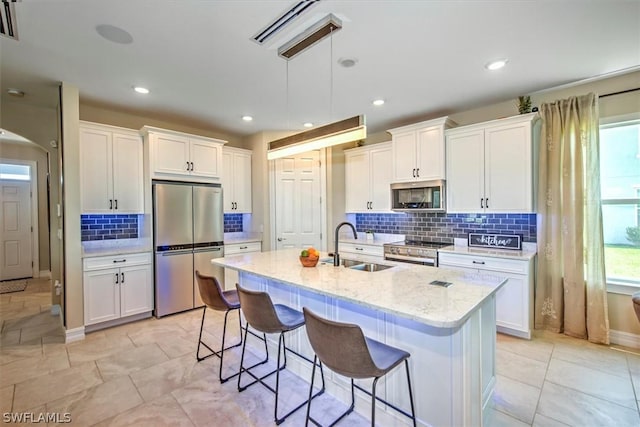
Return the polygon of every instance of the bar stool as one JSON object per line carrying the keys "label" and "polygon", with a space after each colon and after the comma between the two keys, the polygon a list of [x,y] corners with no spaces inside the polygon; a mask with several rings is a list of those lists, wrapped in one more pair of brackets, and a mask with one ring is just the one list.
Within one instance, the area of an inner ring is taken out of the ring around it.
{"label": "bar stool", "polygon": [[[220,358],[219,375],[220,382],[223,383],[240,374],[238,372],[223,379],[222,375],[224,351],[242,345],[242,324],[240,315],[238,315],[240,330],[240,342],[231,346],[225,347],[225,340],[227,325],[227,319],[229,312],[241,309],[237,291],[233,290],[223,291],[218,281],[215,277],[203,275],[197,270],[196,275],[200,296],[204,304],[196,356],[197,361],[199,362],[213,356]],[[225,311],[221,349],[216,351],[202,341],[202,335],[206,312],[207,308],[218,311]],[[201,345],[209,350],[210,354],[204,356],[200,356],[200,351]],[[253,366],[267,362],[267,358]],[[266,351],[266,334],[264,339]]]}
{"label": "bar stool", "polygon": [[[325,365],[335,372],[351,379],[351,406],[330,425],[333,426],[353,411],[355,403],[355,387],[372,397],[371,426],[375,426],[375,401],[378,400],[411,419],[415,427],[416,421],[408,361],[410,354],[405,351],[365,337],[360,327],[354,324],[337,322],[322,318],[307,308],[303,307],[304,315],[308,337],[315,354],[310,389],[313,388],[316,360],[320,360],[319,366]],[[376,385],[378,380],[404,361],[405,365],[411,409],[411,414],[392,404],[376,396]],[[356,379],[373,378],[372,391],[366,390],[353,382]],[[308,403],[305,427],[309,421],[320,427],[320,424],[310,416],[311,401]]]}
{"label": "bar stool", "polygon": [[[278,399],[280,380],[280,371],[286,367],[286,352],[290,352],[311,363],[310,359],[285,346],[285,332],[293,331],[304,325],[304,314],[286,305],[278,304],[274,305],[270,297],[266,292],[254,291],[243,288],[238,284],[236,284],[242,311],[246,321],[241,360],[240,373],[238,377],[238,391],[242,392],[250,386],[259,382],[275,395],[274,418],[275,423],[279,425],[290,415],[305,405],[312,399],[323,393],[325,389],[325,382],[323,373],[321,368],[322,387],[317,393],[312,395],[313,389],[309,394],[309,398],[281,417],[278,417]],[[262,333],[279,333],[277,365],[273,371],[259,377],[250,371],[251,367],[245,369],[243,364],[249,326]],[[241,387],[241,376],[244,371],[255,380]],[[276,373],[276,380],[275,389],[262,380]],[[284,362],[281,367],[281,355],[283,355]]]}

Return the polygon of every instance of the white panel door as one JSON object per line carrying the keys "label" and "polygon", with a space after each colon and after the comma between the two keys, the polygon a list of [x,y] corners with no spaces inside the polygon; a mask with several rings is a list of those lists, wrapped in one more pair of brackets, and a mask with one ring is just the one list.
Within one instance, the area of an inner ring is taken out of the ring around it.
{"label": "white panel door", "polygon": [[147,312],[153,310],[153,285],[151,277],[151,265],[136,266],[124,267],[120,269],[120,316],[122,317]]}
{"label": "white panel door", "polygon": [[370,212],[391,212],[391,206],[390,186],[392,179],[392,170],[391,163],[392,149],[388,146],[380,149],[372,149],[370,152],[370,161],[369,165],[370,169]]}
{"label": "white panel door", "polygon": [[473,132],[448,136],[446,141],[447,163],[447,212],[457,213],[478,212],[483,211],[484,205],[483,201],[484,197],[484,130]]}
{"label": "white panel door", "polygon": [[80,127],[80,165],[81,213],[111,213],[113,208],[112,144],[112,132]]}
{"label": "white panel door", "polygon": [[0,273],[0,280],[7,280],[28,277],[32,277],[32,255],[31,192],[31,183],[27,181],[17,181],[1,180],[0,185],[0,223],[2,230],[0,241],[0,259],[2,263]]}
{"label": "white panel door", "polygon": [[235,192],[234,185],[235,181],[233,164],[234,162],[234,153],[223,150],[222,159],[222,168],[221,183],[223,191],[223,205],[224,213],[234,213]]}
{"label": "white panel door", "polygon": [[321,233],[321,227],[320,170],[319,151],[313,151],[276,160],[276,186],[275,190],[276,204],[275,220],[276,226],[276,249],[313,246],[317,248],[322,248]]}
{"label": "white panel door", "polygon": [[411,131],[409,132],[397,135],[393,135],[393,164],[394,182],[399,182],[414,181],[417,179],[415,175],[416,163],[416,131]]}
{"label": "white panel door", "polygon": [[143,150],[142,141],[139,136],[113,133],[113,187],[114,209],[114,213],[131,214],[144,213],[143,200]]}
{"label": "white panel door", "polygon": [[517,124],[506,127],[487,129],[485,135],[485,205],[487,212],[532,212],[533,208],[532,204],[531,153],[530,131],[527,124]]}
{"label": "white panel door", "polygon": [[175,136],[153,135],[154,141],[154,172],[158,173],[180,175],[189,175],[191,167],[189,160],[189,139],[185,137]]}
{"label": "white panel door", "polygon": [[370,194],[370,155],[369,151],[364,150],[354,153],[345,153],[345,197],[346,195],[345,206],[346,212],[366,212],[369,210]]}
{"label": "white panel door", "polygon": [[417,131],[417,155],[418,159],[416,175],[419,180],[436,180],[445,178],[445,157],[442,133],[442,128],[439,126]]}
{"label": "white panel door", "polygon": [[120,269],[114,268],[112,269],[98,270],[85,272],[83,276],[84,292],[84,324],[89,325],[120,318],[120,297],[119,293]]}
{"label": "white panel door", "polygon": [[252,213],[251,171],[251,165],[252,157],[250,154],[240,153],[234,153],[233,159],[234,171],[234,200],[236,204],[235,209],[235,213]]}

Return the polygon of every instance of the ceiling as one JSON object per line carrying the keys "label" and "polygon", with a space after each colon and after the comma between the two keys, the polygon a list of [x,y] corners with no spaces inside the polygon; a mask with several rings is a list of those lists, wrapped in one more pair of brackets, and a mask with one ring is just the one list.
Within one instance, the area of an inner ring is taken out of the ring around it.
{"label": "ceiling", "polygon": [[[16,5],[19,41],[0,37],[2,102],[22,102],[45,106],[55,106],[57,82],[64,81],[79,88],[81,101],[143,114],[148,117],[173,117],[195,126],[218,129],[242,136],[265,130],[301,130],[303,122],[321,124],[365,113],[369,132],[377,132],[418,119],[435,117],[510,99],[536,91],[640,66],[640,1],[482,1],[322,0],[306,11],[265,47],[259,45],[250,38],[298,0],[190,1],[139,0],[117,1],[89,1],[23,0]],[[278,47],[331,12],[342,20],[343,28],[288,62],[277,55]],[[95,28],[104,23],[124,29],[134,38],[131,44],[118,44],[100,37]],[[507,67],[492,73],[483,67],[488,61],[507,57]],[[8,98],[7,88],[17,88],[27,93],[23,99]],[[135,84],[148,87],[151,94],[141,95],[131,90]],[[347,69],[338,63],[343,58],[357,59],[356,65]],[[376,108],[371,102],[380,97],[387,102]],[[255,117],[251,123],[240,120],[243,114]]]}

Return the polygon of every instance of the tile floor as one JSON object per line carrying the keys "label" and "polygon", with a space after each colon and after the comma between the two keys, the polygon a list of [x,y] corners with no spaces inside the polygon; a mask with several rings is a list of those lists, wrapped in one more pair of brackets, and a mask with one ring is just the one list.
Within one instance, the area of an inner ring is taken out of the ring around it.
{"label": "tile floor", "polygon": [[[212,358],[197,364],[194,355],[201,314],[199,310],[159,319],[149,319],[88,334],[85,340],[65,345],[58,318],[50,314],[49,280],[30,280],[26,291],[0,295],[1,344],[0,351],[0,408],[6,423],[7,413],[60,414],[70,413],[73,426],[272,426],[273,396],[260,387],[253,387],[237,394],[235,380],[220,385],[217,379],[218,359]],[[531,342],[499,334],[497,348],[497,382],[493,402],[493,426],[640,426],[639,404],[640,392],[640,350],[600,346],[548,332],[537,332]],[[344,407],[325,394],[313,406],[323,418],[330,419]],[[289,384],[296,383],[282,401],[293,402],[306,392],[306,383],[291,374],[286,374]],[[208,316],[206,339],[218,344],[222,316]],[[369,421],[354,413],[339,425],[346,426],[367,426]],[[304,410],[299,410],[282,425],[304,426]]]}

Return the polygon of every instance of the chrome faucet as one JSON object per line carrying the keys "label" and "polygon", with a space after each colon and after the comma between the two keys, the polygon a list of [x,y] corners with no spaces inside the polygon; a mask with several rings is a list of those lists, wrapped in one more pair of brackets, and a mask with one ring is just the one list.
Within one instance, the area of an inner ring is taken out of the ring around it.
{"label": "chrome faucet", "polygon": [[350,226],[353,232],[354,238],[357,239],[357,234],[356,229],[353,224],[352,224],[348,222],[342,222],[336,227],[335,232],[335,237],[334,239],[335,245],[333,261],[334,266],[336,267],[340,265],[340,260],[338,251],[339,239],[338,234],[339,236],[339,230],[343,225],[347,225]]}

